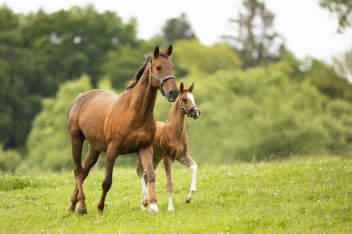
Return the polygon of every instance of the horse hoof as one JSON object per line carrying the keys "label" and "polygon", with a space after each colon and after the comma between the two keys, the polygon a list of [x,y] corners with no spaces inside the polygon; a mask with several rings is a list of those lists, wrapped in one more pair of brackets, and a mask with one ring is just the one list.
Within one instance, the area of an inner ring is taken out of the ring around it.
{"label": "horse hoof", "polygon": [[103,211],[98,210],[96,214],[98,216],[102,216],[103,215]]}
{"label": "horse hoof", "polygon": [[147,209],[144,205],[145,204],[140,204],[141,211],[142,209],[143,211]]}
{"label": "horse hoof", "polygon": [[185,200],[185,203],[190,203],[192,198],[187,197]]}
{"label": "horse hoof", "polygon": [[159,210],[156,204],[151,204],[151,205],[148,210],[148,213],[151,214],[158,213],[159,211]]}
{"label": "horse hoof", "polygon": [[69,212],[74,213],[75,210],[70,207],[69,207],[65,209],[67,210],[65,211]]}
{"label": "horse hoof", "polygon": [[77,211],[77,215],[78,214],[83,216],[87,214],[87,209],[79,209],[78,207]]}

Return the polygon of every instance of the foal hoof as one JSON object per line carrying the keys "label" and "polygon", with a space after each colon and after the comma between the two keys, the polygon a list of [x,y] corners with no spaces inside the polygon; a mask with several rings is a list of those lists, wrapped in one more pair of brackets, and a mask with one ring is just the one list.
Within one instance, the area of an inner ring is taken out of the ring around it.
{"label": "foal hoof", "polygon": [[78,208],[76,212],[78,212],[76,213],[83,216],[87,214],[87,209],[80,209]]}
{"label": "foal hoof", "polygon": [[158,213],[159,211],[159,210],[156,204],[151,204],[148,210],[148,213],[151,214]]}
{"label": "foal hoof", "polygon": [[185,202],[186,203],[190,203],[192,199],[192,197],[186,197]]}

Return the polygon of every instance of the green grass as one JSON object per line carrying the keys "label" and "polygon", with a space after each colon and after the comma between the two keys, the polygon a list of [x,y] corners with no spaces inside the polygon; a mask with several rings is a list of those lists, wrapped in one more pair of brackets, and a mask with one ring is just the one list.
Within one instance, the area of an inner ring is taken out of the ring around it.
{"label": "green grass", "polygon": [[200,165],[197,176],[197,190],[190,204],[183,203],[190,187],[190,173],[188,168],[175,165],[173,173],[175,183],[174,200],[175,213],[167,212],[167,193],[165,187],[165,174],[162,167],[157,169],[157,189],[159,213],[152,215],[139,209],[141,186],[133,167],[114,168],[113,184],[107,198],[103,216],[96,216],[96,204],[101,194],[101,184],[104,174],[103,170],[92,171],[84,184],[89,215],[83,216],[65,212],[75,184],[72,172],[56,174],[44,174],[27,176],[15,175],[4,175],[0,177],[0,233],[352,233],[352,160],[336,157],[310,157],[308,158],[294,158],[279,162],[241,163],[220,166]]}

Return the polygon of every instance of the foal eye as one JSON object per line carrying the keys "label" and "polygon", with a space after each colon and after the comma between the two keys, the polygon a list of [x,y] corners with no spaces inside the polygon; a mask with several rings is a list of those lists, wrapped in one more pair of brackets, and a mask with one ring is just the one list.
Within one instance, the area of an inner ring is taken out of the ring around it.
{"label": "foal eye", "polygon": [[182,98],[182,100],[186,105],[187,103],[187,99],[186,98]]}
{"label": "foal eye", "polygon": [[156,68],[159,72],[160,70],[161,72],[162,68],[161,66],[157,66]]}

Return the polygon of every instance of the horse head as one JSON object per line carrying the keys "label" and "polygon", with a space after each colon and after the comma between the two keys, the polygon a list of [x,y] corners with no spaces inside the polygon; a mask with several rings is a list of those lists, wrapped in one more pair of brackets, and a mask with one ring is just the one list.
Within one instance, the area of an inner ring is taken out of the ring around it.
{"label": "horse head", "polygon": [[192,93],[192,92],[194,88],[194,83],[189,87],[188,88],[184,88],[184,86],[183,82],[181,82],[180,87],[180,92],[179,99],[180,105],[185,114],[189,117],[193,117],[193,119],[199,119],[201,115],[201,112],[197,105],[196,105],[194,97]]}
{"label": "horse head", "polygon": [[179,95],[179,91],[175,81],[174,72],[174,66],[171,61],[170,57],[172,53],[172,45],[170,45],[166,51],[160,51],[158,45],[155,49],[151,60],[150,69],[150,77],[152,86],[159,89],[162,95],[170,102],[174,102]]}

